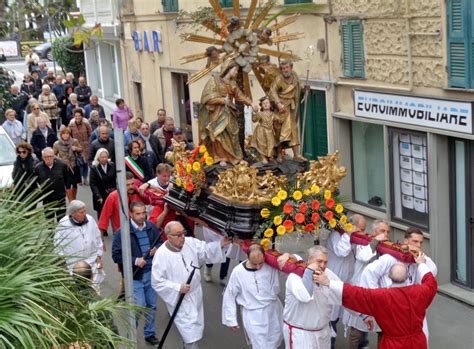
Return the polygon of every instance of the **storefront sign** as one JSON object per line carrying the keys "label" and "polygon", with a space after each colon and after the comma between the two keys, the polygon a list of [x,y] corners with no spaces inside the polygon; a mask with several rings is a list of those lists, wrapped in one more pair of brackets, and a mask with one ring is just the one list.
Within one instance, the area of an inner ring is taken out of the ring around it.
{"label": "storefront sign", "polygon": [[[134,47],[137,52],[143,51],[146,52],[152,52],[163,53],[162,46],[162,42],[161,35],[160,31],[143,31],[143,41],[142,36],[140,32],[136,31],[132,32],[132,38],[134,42]],[[149,43],[151,39],[151,44]]]}
{"label": "storefront sign", "polygon": [[14,57],[18,56],[18,45],[16,41],[0,41],[0,49],[5,56],[8,57]]}
{"label": "storefront sign", "polygon": [[23,57],[27,55],[30,48],[33,48],[43,43],[43,41],[21,41],[20,44],[21,54]]}
{"label": "storefront sign", "polygon": [[361,91],[354,90],[355,116],[374,119],[439,129],[469,134],[473,134],[473,125],[472,121],[473,111],[473,103],[427,98],[396,95],[373,92]]}

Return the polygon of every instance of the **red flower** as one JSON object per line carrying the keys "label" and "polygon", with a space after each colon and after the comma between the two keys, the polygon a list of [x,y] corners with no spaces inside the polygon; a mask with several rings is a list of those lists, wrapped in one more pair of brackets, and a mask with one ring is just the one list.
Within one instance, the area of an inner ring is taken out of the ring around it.
{"label": "red flower", "polygon": [[304,202],[300,204],[299,207],[299,211],[304,214],[305,214],[308,208],[308,206],[306,202]]}
{"label": "red flower", "polygon": [[199,151],[199,147],[195,147],[192,152],[192,155],[195,156],[197,155]]}
{"label": "red flower", "polygon": [[313,200],[311,204],[311,208],[314,210],[318,210],[320,207],[320,202],[317,200]]}
{"label": "red flower", "polygon": [[325,205],[327,208],[332,209],[334,207],[335,203],[334,199],[332,198],[330,198],[326,200]]}
{"label": "red flower", "polygon": [[283,207],[283,212],[286,214],[291,214],[293,210],[293,208],[291,204],[290,203],[286,203]]}
{"label": "red flower", "polygon": [[179,172],[180,177],[181,176],[184,176],[185,175],[184,170],[181,166]]}
{"label": "red flower", "polygon": [[298,213],[295,215],[295,219],[296,223],[301,224],[305,221],[305,217],[302,213]]}
{"label": "red flower", "polygon": [[310,223],[308,224],[304,227],[305,232],[306,231],[307,232],[311,232],[315,230],[315,225],[311,223]]}
{"label": "red flower", "polygon": [[186,185],[186,191],[191,192],[194,190],[194,186],[193,183],[189,182]]}
{"label": "red flower", "polygon": [[327,211],[324,216],[327,221],[328,221],[334,218],[334,213],[331,211]]}
{"label": "red flower", "polygon": [[288,232],[290,230],[293,229],[293,221],[292,221],[288,219],[283,222],[283,225]]}
{"label": "red flower", "polygon": [[314,223],[316,223],[320,220],[320,216],[319,213],[315,213],[317,212],[313,213],[311,217],[311,221]]}
{"label": "red flower", "polygon": [[202,163],[205,163],[205,159],[204,156],[202,156],[199,161]]}

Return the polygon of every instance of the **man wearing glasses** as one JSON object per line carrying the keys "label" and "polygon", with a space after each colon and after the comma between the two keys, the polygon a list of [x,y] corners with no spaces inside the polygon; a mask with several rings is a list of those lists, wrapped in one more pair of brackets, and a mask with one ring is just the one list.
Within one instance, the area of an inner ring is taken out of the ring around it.
{"label": "man wearing glasses", "polygon": [[152,286],[167,305],[168,312],[172,314],[180,294],[186,294],[184,299],[174,321],[183,339],[185,349],[198,349],[198,341],[202,338],[204,327],[204,321],[203,302],[200,271],[196,270],[195,274],[190,284],[185,284],[194,267],[198,267],[205,263],[221,263],[226,259],[222,249],[233,241],[227,236],[219,240],[207,243],[192,237],[186,237],[186,232],[180,222],[172,221],[166,225],[164,230],[168,240],[157,251],[153,260],[152,273]]}

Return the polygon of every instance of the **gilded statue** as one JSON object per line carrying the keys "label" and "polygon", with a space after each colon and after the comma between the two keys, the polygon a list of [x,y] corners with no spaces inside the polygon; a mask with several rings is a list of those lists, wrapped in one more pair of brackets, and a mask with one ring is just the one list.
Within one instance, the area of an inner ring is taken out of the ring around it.
{"label": "gilded statue", "polygon": [[252,136],[252,145],[258,152],[261,155],[263,164],[268,164],[270,159],[274,158],[276,141],[274,126],[275,121],[278,121],[278,116],[273,112],[271,103],[269,97],[265,96],[259,100],[261,109],[259,112],[253,114],[252,121],[257,123]]}
{"label": "gilded statue", "polygon": [[318,157],[318,161],[310,161],[310,167],[308,171],[299,176],[299,180],[305,182],[309,185],[316,184],[322,188],[334,191],[339,187],[340,182],[347,174],[347,169],[342,166],[338,166],[337,163],[340,157],[338,150],[334,153]]}
{"label": "gilded statue", "polygon": [[219,76],[212,76],[206,84],[203,90],[201,98],[201,104],[199,112],[199,126],[201,143],[205,145],[215,162],[222,166],[226,166],[228,162],[234,165],[238,164],[243,158],[243,153],[239,141],[239,127],[237,119],[237,108],[233,101],[238,101],[248,106],[252,106],[254,111],[258,111],[258,105],[249,98],[245,96],[239,88],[235,80],[238,73],[239,66],[233,61],[229,61],[228,65],[223,68]]}

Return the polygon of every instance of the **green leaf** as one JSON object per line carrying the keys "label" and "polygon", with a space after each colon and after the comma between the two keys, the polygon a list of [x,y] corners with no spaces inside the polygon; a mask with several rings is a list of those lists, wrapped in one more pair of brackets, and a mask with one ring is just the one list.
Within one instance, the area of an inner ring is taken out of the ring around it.
{"label": "green leaf", "polygon": [[79,26],[83,26],[86,22],[83,15],[81,13],[78,17],[77,22]]}
{"label": "green leaf", "polygon": [[77,31],[73,33],[74,43],[72,44],[76,47],[78,47],[85,44],[87,45],[89,42],[90,34],[84,31]]}

